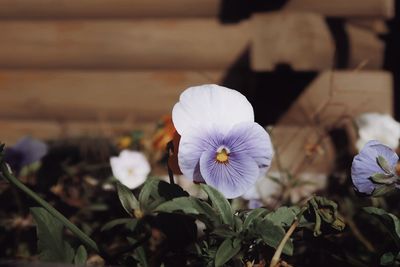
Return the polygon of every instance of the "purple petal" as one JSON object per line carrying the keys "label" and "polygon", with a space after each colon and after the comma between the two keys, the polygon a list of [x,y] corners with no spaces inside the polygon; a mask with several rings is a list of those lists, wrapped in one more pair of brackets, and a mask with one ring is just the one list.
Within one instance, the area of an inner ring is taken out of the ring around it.
{"label": "purple petal", "polygon": [[33,163],[39,161],[42,157],[46,155],[48,150],[47,144],[38,140],[34,139],[30,137],[24,137],[19,141],[12,147],[5,150],[5,161],[8,162],[13,169],[18,172],[22,167]]}
{"label": "purple petal", "polygon": [[209,185],[214,187],[228,198],[233,198],[238,197],[243,194],[255,183],[259,176],[260,171],[257,163],[253,158],[242,152],[234,152],[230,153],[228,163],[220,163],[216,161],[216,150],[208,150],[203,152],[200,159],[200,170],[205,182]]}
{"label": "purple petal", "polygon": [[390,167],[394,170],[395,166],[400,158],[397,155],[393,150],[377,141],[369,141],[363,148],[358,155],[354,157],[352,165],[351,174],[353,183],[358,191],[362,193],[368,194],[372,194],[373,190],[375,189],[375,185],[370,179],[371,176],[376,173],[383,173],[383,171],[380,167],[377,162],[377,157],[380,156],[384,157],[387,161]]}
{"label": "purple petal", "polygon": [[178,160],[180,169],[185,176],[186,177],[196,182],[204,182],[203,178],[200,171],[200,158],[203,152],[207,150],[212,150],[216,151],[219,146],[222,142],[223,136],[215,131],[212,132],[205,130],[195,133],[197,134],[190,134],[182,136],[179,145]]}
{"label": "purple petal", "polygon": [[235,125],[224,139],[224,144],[233,152],[244,153],[253,158],[257,163],[260,168],[266,169],[271,165],[271,161],[273,156],[273,149],[269,135],[263,127],[258,124],[254,122],[246,122]]}
{"label": "purple petal", "polygon": [[248,203],[248,208],[250,209],[254,209],[258,208],[263,207],[263,203],[259,200],[257,199],[250,199]]}

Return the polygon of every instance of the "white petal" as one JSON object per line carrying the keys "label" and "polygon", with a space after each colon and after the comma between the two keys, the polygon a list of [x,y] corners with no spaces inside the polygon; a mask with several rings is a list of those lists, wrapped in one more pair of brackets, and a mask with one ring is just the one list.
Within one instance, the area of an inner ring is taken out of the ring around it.
{"label": "white petal", "polygon": [[121,183],[132,189],[137,187],[144,183],[147,177],[151,170],[150,165],[146,158],[144,154],[140,152],[134,151],[123,150],[118,157],[110,157],[110,163],[111,167],[114,177],[118,179]]}
{"label": "white petal", "polygon": [[174,125],[180,135],[182,135],[193,130],[216,127],[225,135],[231,128],[234,125],[241,122],[254,122],[254,112],[252,107],[246,97],[237,91],[213,84],[207,84],[188,88],[180,95],[180,101],[174,107],[172,113],[172,117]]}
{"label": "white petal", "polygon": [[400,132],[400,123],[394,120],[391,116],[386,114],[372,113],[365,113],[357,117],[355,121],[359,129],[359,138],[357,141],[356,145],[359,151],[360,151],[367,142],[371,140],[377,140],[393,149],[397,148],[399,144]]}

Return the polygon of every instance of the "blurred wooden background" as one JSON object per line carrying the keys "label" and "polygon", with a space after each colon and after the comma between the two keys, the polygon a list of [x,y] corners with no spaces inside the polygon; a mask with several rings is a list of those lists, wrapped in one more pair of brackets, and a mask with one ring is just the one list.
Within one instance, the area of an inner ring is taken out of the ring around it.
{"label": "blurred wooden background", "polygon": [[[189,86],[207,83],[218,83],[242,91],[255,106],[257,120],[262,124],[277,123],[283,127],[331,127],[339,117],[350,117],[366,111],[393,113],[393,86],[392,75],[384,70],[385,42],[379,37],[389,33],[386,22],[395,16],[395,0],[340,0],[330,1],[312,0],[258,1],[174,0],[0,0],[0,140],[11,144],[25,134],[46,139],[84,135],[116,135],[136,128],[151,132],[157,120],[170,112],[180,93]],[[331,69],[341,69],[332,74]]]}

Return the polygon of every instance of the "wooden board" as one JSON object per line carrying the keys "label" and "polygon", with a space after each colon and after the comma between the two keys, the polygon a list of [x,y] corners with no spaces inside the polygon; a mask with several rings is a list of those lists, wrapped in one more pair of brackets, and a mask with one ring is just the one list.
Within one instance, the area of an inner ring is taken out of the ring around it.
{"label": "wooden board", "polygon": [[270,169],[273,171],[288,171],[293,175],[306,172],[311,173],[319,173],[328,174],[333,170],[335,162],[335,150],[329,136],[322,128],[310,126],[299,126],[281,125],[277,124],[271,131],[271,138],[274,145],[275,153],[273,164]]}
{"label": "wooden board", "polygon": [[277,12],[272,13],[258,14],[252,17],[252,31],[251,64],[253,70],[260,71],[273,71],[278,64],[289,64],[294,70],[303,71],[331,69],[333,65],[335,46],[324,18],[320,15],[312,14]]}
{"label": "wooden board", "polygon": [[281,118],[278,123],[280,125],[296,125],[303,126],[310,125],[325,128],[330,128],[339,127],[347,121],[365,112],[377,112],[393,114],[393,81],[390,73],[382,71],[337,71],[333,72],[327,71],[320,74],[300,96],[296,101]]}
{"label": "wooden board", "polygon": [[395,0],[336,0],[332,1],[310,0],[289,0],[283,9],[293,11],[300,12],[298,11],[319,13],[319,14],[332,17],[377,17],[389,19],[395,16]]}
{"label": "wooden board", "polygon": [[177,102],[181,92],[188,87],[208,83],[217,83],[223,78],[223,72],[208,71],[203,72],[187,71],[94,71],[8,71],[2,70],[0,74],[0,119],[65,120],[124,120],[128,119],[135,122],[156,122],[162,115],[171,113],[173,105]]}
{"label": "wooden board", "polygon": [[371,30],[367,29],[348,23],[346,26],[346,30],[349,37],[349,68],[352,69],[358,68],[367,69],[382,69],[384,62],[385,51],[385,47],[384,42],[380,39],[376,33]]}
{"label": "wooden board", "polygon": [[[280,64],[287,64],[293,69],[299,71],[312,71],[331,70],[336,64],[334,61],[336,48],[330,31],[328,28],[324,17],[315,14],[297,13],[275,12],[268,14],[257,14],[252,19],[253,30],[251,52],[251,64],[253,69],[257,71],[272,71]],[[383,41],[379,39],[376,32],[371,29],[359,27],[351,23],[346,23],[345,28],[349,41],[349,51],[348,68],[353,69],[357,68],[368,69],[381,69],[383,65],[385,47]]]}
{"label": "wooden board", "polygon": [[[182,17],[205,16],[218,16],[222,3],[220,0],[171,0],[167,1],[163,0],[33,0],[0,0],[0,18],[106,18],[127,18],[150,17]],[[290,0],[284,8],[291,11],[306,11],[318,13],[327,16],[352,17],[372,17],[391,18],[394,14],[394,0],[338,0],[332,1],[310,0]],[[229,1],[225,4],[229,5]]]}
{"label": "wooden board", "polygon": [[141,130],[148,134],[154,132],[156,126],[155,122],[151,123],[136,123],[128,120],[124,122],[102,121],[84,121],[86,122],[69,120],[60,121],[52,120],[14,120],[0,119],[0,127],[1,131],[0,136],[0,141],[9,145],[16,143],[19,139],[25,136],[31,136],[38,139],[45,140],[53,140],[62,138],[83,137],[81,136],[92,137],[116,137],[133,131],[134,130]]}
{"label": "wooden board", "polygon": [[225,69],[232,65],[242,54],[249,45],[249,25],[246,21],[239,24],[222,25],[216,19],[160,19],[138,20],[80,20],[30,21],[0,21],[0,68],[116,68],[157,69],[161,68],[174,69]]}

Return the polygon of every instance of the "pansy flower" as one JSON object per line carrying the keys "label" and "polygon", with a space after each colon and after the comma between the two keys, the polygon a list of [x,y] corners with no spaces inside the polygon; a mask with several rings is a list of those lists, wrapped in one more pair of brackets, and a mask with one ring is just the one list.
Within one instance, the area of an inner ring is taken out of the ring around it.
{"label": "pansy flower", "polygon": [[127,187],[131,189],[137,188],[145,182],[150,171],[151,170],[150,165],[143,153],[136,151],[122,150],[118,157],[110,157],[110,163],[111,167],[114,177]]}
{"label": "pansy flower", "polygon": [[175,128],[181,137],[178,150],[178,161],[180,169],[185,176],[195,182],[207,184],[217,189],[228,198],[235,198],[245,193],[257,180],[261,173],[267,170],[271,163],[273,151],[269,135],[264,128],[254,122],[254,111],[248,100],[237,91],[216,85],[203,85],[188,88],[181,94],[179,102],[173,108],[172,117]]}
{"label": "pansy flower", "polygon": [[354,157],[351,170],[351,175],[354,186],[357,191],[364,194],[378,196],[390,191],[398,186],[398,176],[396,171],[396,167],[399,159],[398,155],[389,147],[380,143],[379,141],[373,140],[367,143],[362,149],[359,154]]}
{"label": "pansy flower", "polygon": [[20,172],[23,167],[39,161],[47,154],[48,148],[47,144],[41,141],[28,136],[21,139],[13,146],[5,149],[4,155],[4,159],[17,174]]}

